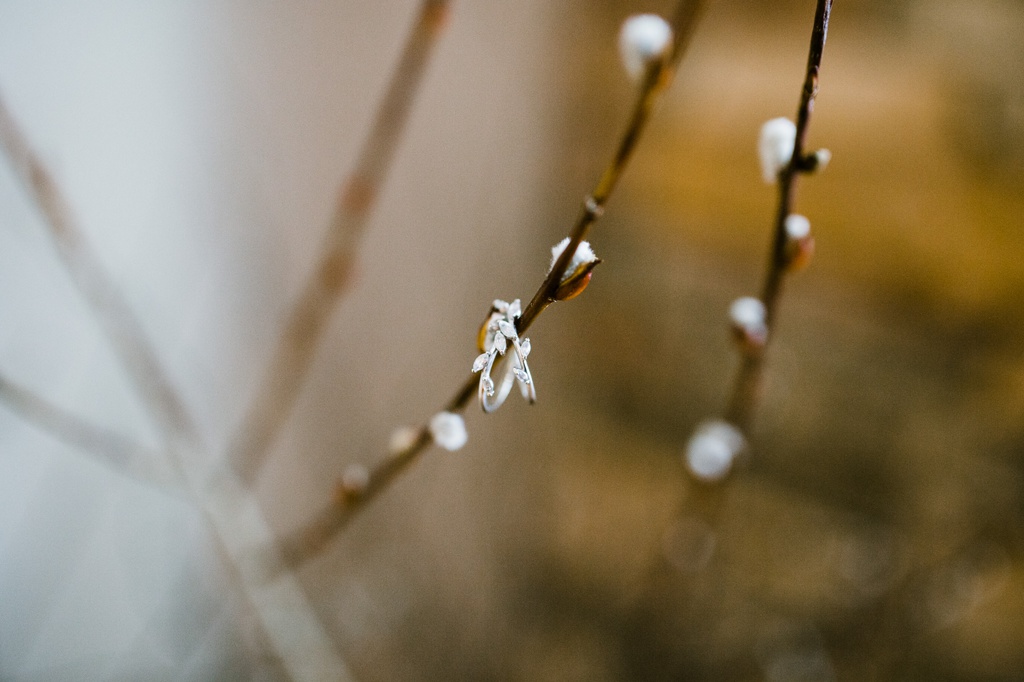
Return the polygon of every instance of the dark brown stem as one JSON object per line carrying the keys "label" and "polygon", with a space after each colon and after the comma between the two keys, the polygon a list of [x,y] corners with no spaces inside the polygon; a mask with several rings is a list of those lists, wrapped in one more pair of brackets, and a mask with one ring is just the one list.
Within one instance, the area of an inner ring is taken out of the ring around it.
{"label": "dark brown stem", "polygon": [[[761,299],[765,307],[769,342],[773,334],[782,287],[787,269],[785,219],[791,214],[795,199],[797,180],[800,173],[806,172],[810,165],[805,157],[805,141],[818,87],[819,75],[830,15],[832,0],[818,0],[811,40],[806,74],[797,115],[795,144],[791,160],[780,172],[778,178],[779,196],[767,269]],[[749,431],[763,383],[765,346],[745,348],[725,415],[726,419],[745,433]]]}
{"label": "dark brown stem", "polygon": [[350,177],[342,187],[320,260],[292,308],[264,379],[229,447],[228,462],[244,480],[250,483],[258,476],[270,448],[291,413],[331,314],[349,282],[354,262],[372,209],[389,172],[394,155],[410,114],[413,100],[447,15],[448,0],[424,0],[403,52]]}
{"label": "dark brown stem", "polygon": [[[687,47],[702,6],[698,0],[682,0],[675,16],[673,53],[670,61],[656,63],[649,68],[641,85],[634,109],[616,151],[590,196],[585,200],[582,212],[570,231],[568,244],[517,321],[517,332],[524,333],[533,322],[555,300],[555,293],[572,256],[592,225],[603,213],[605,203],[615,187],[633,153],[658,98],[670,83],[673,69]],[[331,504],[315,514],[313,518],[279,543],[287,565],[281,566],[268,563],[266,567],[268,578],[276,575],[282,570],[295,567],[319,554],[371,500],[375,498],[406,470],[433,441],[425,424],[419,428],[414,442],[408,447],[384,460],[369,471],[367,484],[359,490],[350,490],[341,484]],[[444,409],[451,412],[461,412],[476,392],[478,375],[472,373]]]}

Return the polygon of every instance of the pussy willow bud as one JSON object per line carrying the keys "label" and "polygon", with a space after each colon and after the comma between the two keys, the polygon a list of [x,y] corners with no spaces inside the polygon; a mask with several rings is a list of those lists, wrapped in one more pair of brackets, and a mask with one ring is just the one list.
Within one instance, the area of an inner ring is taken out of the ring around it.
{"label": "pussy willow bud", "polygon": [[652,14],[642,14],[629,17],[623,24],[619,36],[619,49],[624,67],[631,79],[638,81],[652,64],[667,59],[672,47],[673,32],[671,26],[662,17]]}
{"label": "pussy willow bud", "polygon": [[434,415],[431,419],[428,427],[431,435],[436,444],[449,451],[455,451],[461,449],[469,439],[463,418],[459,414],[443,411]]}
{"label": "pussy willow bud", "polygon": [[721,420],[705,421],[698,426],[686,447],[684,458],[687,468],[694,477],[705,482],[714,482],[722,479],[728,474],[736,458],[746,448],[746,442],[742,433],[733,425]]}
{"label": "pussy willow bud", "polygon": [[758,148],[763,177],[766,183],[773,184],[777,179],[779,172],[789,164],[794,150],[796,134],[796,125],[787,118],[781,117],[770,120],[763,124],[760,134]]}
{"label": "pussy willow bud", "polygon": [[729,313],[730,320],[734,335],[743,350],[749,352],[757,351],[764,347],[767,340],[768,332],[766,321],[766,310],[764,305],[759,299],[751,297],[742,297],[735,300],[730,306]]}
{"label": "pussy willow bud", "polygon": [[[555,301],[569,300],[579,295],[588,285],[591,279],[593,270],[601,261],[594,253],[587,241],[581,241],[567,267],[553,296]],[[549,268],[549,272],[568,245],[569,241],[568,236],[552,248],[552,259]]]}
{"label": "pussy willow bud", "polygon": [[810,232],[810,224],[807,218],[798,214],[791,214],[786,217],[784,224],[785,236],[785,247],[786,269],[791,272],[796,272],[805,268],[813,256],[815,245],[814,239]]}

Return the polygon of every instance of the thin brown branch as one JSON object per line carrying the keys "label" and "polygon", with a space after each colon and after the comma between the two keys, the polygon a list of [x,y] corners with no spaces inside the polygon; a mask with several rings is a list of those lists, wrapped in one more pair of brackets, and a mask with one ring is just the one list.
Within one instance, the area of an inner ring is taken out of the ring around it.
{"label": "thin brown branch", "polygon": [[[406,471],[434,441],[427,427],[423,425],[417,429],[415,438],[412,443],[400,451],[393,453],[370,470],[364,484],[356,487],[340,483],[331,502],[295,531],[279,539],[277,557],[262,551],[259,560],[263,563],[266,578],[274,577],[291,568],[295,568],[317,555],[372,501]],[[478,379],[477,375],[470,375],[464,384],[443,409],[450,412],[461,412],[475,393]]]}
{"label": "thin brown branch", "polygon": [[319,261],[292,308],[265,376],[229,447],[228,460],[242,478],[250,483],[257,478],[270,448],[291,413],[331,314],[349,282],[353,266],[372,208],[390,169],[394,155],[411,111],[413,100],[447,16],[448,0],[424,0],[401,57],[351,175],[343,186]]}
{"label": "thin brown branch", "polygon": [[182,483],[180,476],[169,466],[160,454],[122,435],[94,424],[51,403],[31,390],[0,375],[0,401],[21,418],[61,441],[93,456],[97,461],[118,473],[126,475],[139,481],[170,490],[178,488]]}
{"label": "thin brown branch", "polygon": [[[649,68],[640,87],[633,111],[613,156],[590,196],[584,201],[583,210],[569,232],[569,242],[516,323],[519,334],[525,332],[541,313],[556,300],[556,293],[572,256],[592,225],[602,214],[606,203],[626,167],[660,94],[664,92],[671,81],[675,65],[687,48],[702,7],[700,0],[682,0],[674,17],[674,43],[672,56],[668,63],[658,61]],[[351,520],[405,471],[433,441],[427,425],[418,428],[415,440],[406,448],[388,457],[369,471],[364,485],[353,488],[342,482],[330,504],[318,512],[307,522],[280,541],[281,554],[285,561],[284,566],[265,559],[268,576],[276,575],[286,568],[293,568],[316,556],[348,525]],[[471,373],[443,410],[461,413],[475,393],[479,377]]]}
{"label": "thin brown branch", "polygon": [[818,89],[819,75],[832,4],[832,0],[818,0],[812,33],[806,74],[797,115],[795,143],[791,160],[778,175],[778,202],[768,262],[761,299],[765,307],[765,318],[768,334],[763,345],[746,345],[725,415],[726,419],[745,433],[749,431],[763,383],[766,342],[771,339],[788,262],[786,247],[787,240],[785,226],[786,217],[791,214],[795,200],[798,176],[814,167],[804,150],[809,123]]}
{"label": "thin brown branch", "polygon": [[195,427],[182,402],[162,368],[142,326],[115,283],[105,271],[87,238],[74,219],[66,200],[53,177],[30,146],[0,96],[0,141],[11,161],[16,174],[32,195],[44,218],[59,255],[74,283],[86,301],[163,433],[170,440],[196,441],[197,437]]}

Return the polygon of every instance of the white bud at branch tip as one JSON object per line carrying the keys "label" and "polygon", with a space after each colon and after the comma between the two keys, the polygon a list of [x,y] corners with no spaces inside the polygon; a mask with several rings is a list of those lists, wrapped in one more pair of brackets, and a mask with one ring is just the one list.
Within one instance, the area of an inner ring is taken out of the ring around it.
{"label": "white bud at branch tip", "polygon": [[441,447],[450,451],[460,450],[467,442],[468,436],[463,418],[459,415],[451,412],[443,411],[434,415],[429,422],[429,430],[435,442]]}
{"label": "white bud at branch tip", "polygon": [[640,14],[629,17],[623,24],[619,36],[619,48],[624,67],[631,79],[638,81],[652,64],[667,58],[672,46],[673,34],[672,28],[662,17],[652,14]]}
{"label": "white bud at branch tip", "polygon": [[777,179],[779,172],[789,164],[793,154],[796,135],[796,125],[787,118],[782,117],[768,120],[761,128],[759,143],[759,154],[764,182],[772,185]]}

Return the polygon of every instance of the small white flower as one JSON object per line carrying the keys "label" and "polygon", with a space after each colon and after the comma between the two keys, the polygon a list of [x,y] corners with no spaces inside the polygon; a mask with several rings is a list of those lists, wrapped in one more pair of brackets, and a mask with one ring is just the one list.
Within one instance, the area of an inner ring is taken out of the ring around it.
{"label": "small white flower", "polygon": [[810,222],[806,217],[798,214],[790,214],[785,218],[784,225],[786,236],[789,240],[798,241],[809,236],[810,232]]}
{"label": "small white flower", "polygon": [[623,24],[619,36],[619,49],[623,64],[629,76],[634,80],[639,80],[650,65],[657,60],[665,59],[671,49],[673,36],[672,28],[662,17],[652,14],[640,14],[629,17]]}
{"label": "small white flower", "polygon": [[429,430],[435,442],[441,447],[450,451],[460,450],[468,440],[468,435],[463,418],[459,415],[451,412],[443,411],[434,415],[429,422]]}
{"label": "small white flower", "polygon": [[[574,254],[560,280],[564,283],[582,265],[594,262],[598,260],[596,255],[587,241],[580,241]],[[556,245],[552,247],[552,258],[548,272],[554,267],[558,259],[569,244],[570,238],[566,237]]]}
{"label": "small white flower", "polygon": [[769,184],[775,183],[779,173],[791,160],[794,149],[796,134],[796,125],[787,118],[781,117],[767,121],[761,128],[759,143],[759,155],[764,181]]}
{"label": "small white flower", "polygon": [[701,480],[711,482],[722,479],[730,470],[736,457],[747,445],[743,434],[734,426],[722,420],[706,421],[699,425],[686,447],[685,461],[692,474]]}
{"label": "small white flower", "polygon": [[406,451],[411,448],[419,437],[419,430],[413,427],[407,426],[401,426],[392,431],[389,441],[389,452],[393,454],[398,454]]}

